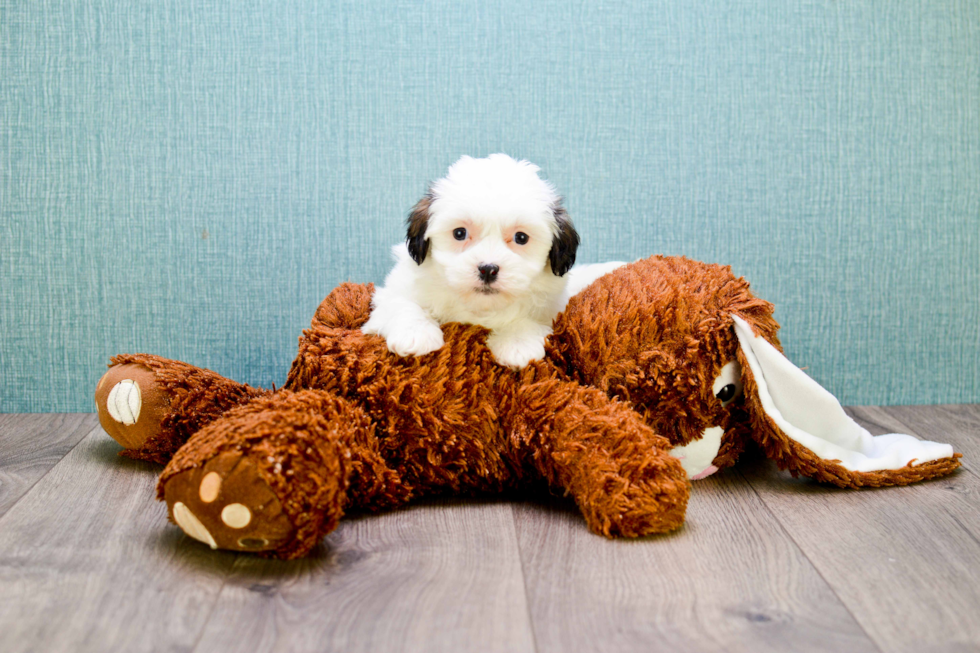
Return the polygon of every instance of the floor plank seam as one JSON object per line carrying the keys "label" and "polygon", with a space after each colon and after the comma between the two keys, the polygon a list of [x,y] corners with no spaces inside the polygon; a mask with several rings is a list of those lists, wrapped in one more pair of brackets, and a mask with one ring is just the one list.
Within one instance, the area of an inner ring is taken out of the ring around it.
{"label": "floor plank seam", "polygon": [[83,436],[63,454],[59,460],[55,463],[28,487],[1,515],[0,513],[0,526],[2,526],[5,517],[26,497],[31,493],[36,486],[40,483],[78,447],[96,432],[102,430],[101,425],[96,425]]}
{"label": "floor plank seam", "polygon": [[[932,439],[924,437],[917,432],[921,429],[914,429],[898,415],[888,409],[893,408],[903,408],[902,406],[894,407],[885,406],[881,408],[887,415],[901,424],[906,431],[913,434],[917,438],[921,440]],[[973,469],[971,462],[967,460],[965,454],[960,460],[960,468],[979,478],[980,478],[980,471]],[[968,408],[972,407],[976,409],[977,405],[967,405]],[[961,453],[956,451],[954,446],[954,452]]]}
{"label": "floor plank seam", "polygon": [[533,649],[536,653],[540,650],[538,644],[534,621],[531,609],[531,603],[528,588],[523,547],[521,545],[520,538],[518,532],[518,526],[515,506],[512,502],[510,505],[510,512],[513,528],[514,538],[517,549],[521,572],[522,584],[525,597],[525,604],[532,642]]}
{"label": "floor plank seam", "polygon": [[825,584],[828,589],[849,614],[864,635],[879,653],[885,653],[880,643],[874,638],[848,604],[816,563],[787,528],[779,517],[770,507],[753,483],[739,470],[735,470],[756,496],[783,533],[793,544],[818,576]]}
{"label": "floor plank seam", "polygon": [[213,615],[224,591],[228,583],[228,581],[239,561],[236,559],[231,568],[222,580],[219,590],[215,593],[215,597],[202,624],[201,628],[189,650],[193,653],[197,652],[201,642],[207,630]]}
{"label": "floor plank seam", "polygon": [[980,550],[980,541],[966,525],[961,522],[959,518],[947,509],[945,509],[946,514],[957,524],[977,546]]}
{"label": "floor plank seam", "polygon": [[[920,429],[915,429],[907,422],[890,410],[888,405],[880,408],[892,419],[902,426],[903,431],[911,434],[920,440],[928,439],[919,433]],[[965,458],[965,453],[964,457],[960,458],[960,470],[980,479],[980,471],[974,470],[972,466],[968,462],[964,462]],[[955,478],[957,473],[954,469],[953,475],[930,480],[934,482]],[[889,430],[887,426],[875,423],[877,426],[887,431]],[[861,419],[869,420],[866,415],[860,415]],[[963,454],[961,452],[957,452],[954,446],[954,452]]]}

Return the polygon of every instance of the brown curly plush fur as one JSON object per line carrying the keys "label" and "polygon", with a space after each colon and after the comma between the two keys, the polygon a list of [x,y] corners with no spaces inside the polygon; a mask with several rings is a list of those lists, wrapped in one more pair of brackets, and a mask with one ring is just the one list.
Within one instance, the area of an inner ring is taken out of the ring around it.
{"label": "brown curly plush fur", "polygon": [[[284,387],[231,410],[196,433],[177,452],[160,477],[159,493],[172,507],[179,499],[199,517],[209,509],[194,498],[192,483],[182,498],[168,494],[171,481],[230,451],[249,457],[295,528],[292,540],[275,548],[281,558],[302,555],[336,525],[344,510],[391,508],[419,496],[443,493],[494,493],[542,482],[576,500],[591,530],[604,535],[633,537],[675,529],[682,523],[690,486],[680,464],[668,454],[670,443],[655,433],[626,403],[611,399],[603,391],[566,379],[554,366],[540,360],[517,372],[496,364],[485,344],[486,329],[453,323],[444,327],[446,346],[419,358],[400,358],[388,352],[382,337],[363,335],[358,328],[369,317],[371,286],[343,284],[324,301],[300,341],[299,352]],[[236,548],[234,537],[214,518],[207,528],[222,547]],[[183,422],[190,416],[174,416],[172,421]]]}
{"label": "brown curly plush fur", "polygon": [[[162,417],[161,421],[142,420],[128,428],[111,419],[100,409],[100,419],[105,430],[127,447],[122,453],[127,457],[161,463],[166,463],[177,449],[200,429],[232,408],[269,392],[229,380],[214,372],[184,363],[147,354],[122,354],[110,358],[110,371],[100,381],[96,399],[100,407],[106,398],[98,391],[103,389],[106,396],[113,383],[133,374],[130,370],[137,368],[153,378],[159,400],[164,405],[158,407]],[[140,442],[135,446],[129,446],[130,441]],[[128,429],[138,433],[127,434]]]}
{"label": "brown curly plush fur", "polygon": [[[753,439],[783,468],[844,486],[903,484],[949,472],[960,464],[954,459],[902,470],[855,475],[793,443],[763,415],[733,327],[732,314],[746,319],[756,332],[779,348],[772,305],[752,295],[747,283],[725,267],[659,255],[616,269],[576,296],[556,319],[545,359],[516,372],[496,364],[485,344],[487,331],[479,326],[444,325],[445,346],[419,358],[400,358],[388,352],[383,339],[359,331],[369,314],[372,285],[342,284],[323,301],[299,343],[299,351],[283,388],[275,392],[250,388],[186,364],[146,355],[116,357],[108,375],[121,379],[127,364],[150,369],[148,395],[162,395],[165,417],[144,429],[150,439],[139,444],[116,436],[135,456],[168,461],[157,490],[186,532],[216,547],[260,551],[287,558],[303,555],[351,509],[387,510],[419,497],[442,493],[495,493],[542,483],[575,499],[590,529],[603,535],[633,537],[675,529],[682,524],[690,487],[685,472],[668,450],[700,438],[705,428],[720,425],[724,433],[714,466],[732,465],[747,442]],[[742,362],[745,396],[723,406],[711,388],[722,366],[734,360]],[[103,397],[110,385],[99,382]]]}
{"label": "brown curly plush fur", "polygon": [[[734,464],[747,442],[754,440],[779,468],[824,482],[850,488],[904,485],[947,474],[959,467],[959,456],[895,470],[852,472],[833,461],[824,460],[790,439],[768,417],[760,404],[756,383],[733,330],[731,315],[738,315],[751,324],[753,331],[781,350],[771,304],[753,295],[746,280],[734,277],[729,266],[705,264],[682,257],[651,257],[613,271],[573,298],[563,314],[557,318],[547,355],[571,378],[627,400],[643,415],[645,421],[677,447],[698,438],[706,427],[721,426],[724,430],[721,447],[712,464],[721,469]],[[724,364],[734,359],[740,363],[744,385],[743,397],[725,407],[712,395],[712,383]]]}
{"label": "brown curly plush fur", "polygon": [[747,417],[739,401],[723,407],[712,391],[712,383],[724,364],[736,359],[739,344],[732,326],[731,313],[742,316],[779,348],[772,304],[754,296],[744,278],[735,278],[729,266],[705,264],[682,257],[654,256],[614,270],[571,299],[565,311],[556,319],[554,332],[548,343],[547,354],[571,379],[599,388],[630,403],[656,432],[668,438],[673,446],[684,445],[700,437],[705,428],[719,425],[726,429],[721,448],[713,464],[720,468],[733,464],[745,445]]}

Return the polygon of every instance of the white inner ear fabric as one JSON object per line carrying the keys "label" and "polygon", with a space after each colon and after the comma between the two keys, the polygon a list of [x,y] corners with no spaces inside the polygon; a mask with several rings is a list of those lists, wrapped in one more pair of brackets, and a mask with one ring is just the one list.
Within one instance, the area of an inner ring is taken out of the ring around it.
{"label": "white inner ear fabric", "polygon": [[914,460],[916,464],[952,457],[954,452],[950,445],[920,440],[910,435],[894,433],[874,436],[847,416],[836,398],[787,359],[768,340],[754,335],[748,322],[732,314],[741,349],[747,360],[759,390],[759,399],[765,412],[786,435],[824,460],[839,460],[842,467],[853,472],[868,472],[903,468]]}

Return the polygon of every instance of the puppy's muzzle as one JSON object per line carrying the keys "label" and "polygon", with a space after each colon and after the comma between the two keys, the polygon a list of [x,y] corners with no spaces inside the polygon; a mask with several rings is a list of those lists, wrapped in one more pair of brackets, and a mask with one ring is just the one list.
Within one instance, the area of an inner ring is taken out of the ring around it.
{"label": "puppy's muzzle", "polygon": [[495,264],[487,264],[485,263],[478,266],[479,276],[480,280],[485,284],[492,284],[497,278],[499,270],[499,266]]}

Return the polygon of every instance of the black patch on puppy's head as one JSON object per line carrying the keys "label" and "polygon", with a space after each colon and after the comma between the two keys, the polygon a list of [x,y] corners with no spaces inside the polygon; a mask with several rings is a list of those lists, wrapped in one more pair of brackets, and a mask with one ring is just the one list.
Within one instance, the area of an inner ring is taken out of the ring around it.
{"label": "black patch on puppy's head", "polygon": [[549,254],[549,260],[553,273],[560,277],[569,271],[575,262],[577,249],[580,241],[577,233],[565,209],[559,199],[552,207],[553,216],[556,222],[558,230],[554,236]]}
{"label": "black patch on puppy's head", "polygon": [[407,245],[410,256],[418,265],[422,264],[426,257],[430,241],[424,237],[428,226],[430,205],[433,200],[431,191],[418,201],[411,211],[407,220]]}

